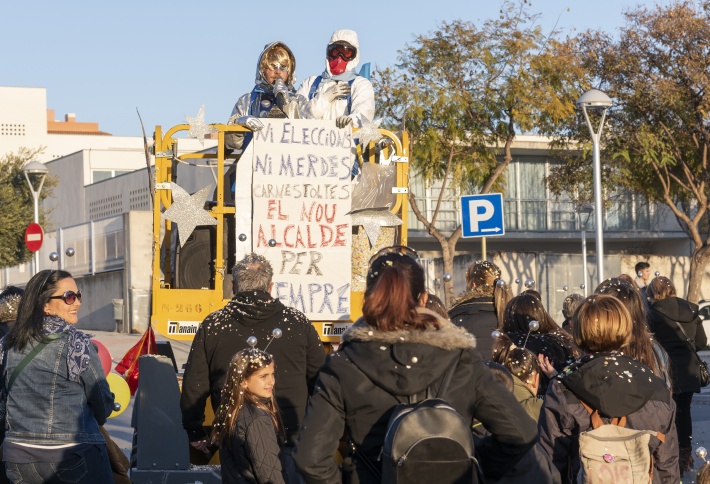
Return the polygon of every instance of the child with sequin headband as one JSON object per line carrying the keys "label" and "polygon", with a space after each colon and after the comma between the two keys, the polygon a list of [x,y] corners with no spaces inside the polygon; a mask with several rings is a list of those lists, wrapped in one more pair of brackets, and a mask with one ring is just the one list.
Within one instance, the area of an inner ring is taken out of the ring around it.
{"label": "child with sequin headband", "polygon": [[449,311],[450,320],[458,326],[464,327],[468,332],[476,337],[478,349],[486,360],[491,357],[494,342],[490,334],[501,325],[506,305],[511,298],[512,294],[509,287],[501,277],[501,271],[494,263],[484,260],[478,260],[469,266],[466,273],[466,291],[454,300]]}
{"label": "child with sequin headband", "polygon": [[517,345],[525,348],[537,355],[542,373],[538,390],[538,396],[544,396],[549,379],[578,357],[579,353],[570,335],[560,328],[545,309],[541,301],[535,296],[528,294],[521,294],[511,299],[506,307],[505,314],[501,330]]}
{"label": "child with sequin headband", "polygon": [[501,333],[494,346],[493,361],[502,365],[509,370],[513,377],[513,393],[531,418],[537,421],[544,401],[536,396],[540,381],[540,369],[537,356],[530,351],[513,343],[506,335]]}
{"label": "child with sequin headband", "polygon": [[236,353],[231,361],[221,397],[221,403],[215,415],[211,437],[212,445],[217,444],[220,448],[221,475],[223,483],[281,483],[298,482],[296,472],[291,459],[285,456],[281,451],[281,446],[285,440],[285,434],[279,411],[273,394],[275,383],[275,365],[273,356],[255,347],[256,339],[252,335],[248,342],[253,345]]}

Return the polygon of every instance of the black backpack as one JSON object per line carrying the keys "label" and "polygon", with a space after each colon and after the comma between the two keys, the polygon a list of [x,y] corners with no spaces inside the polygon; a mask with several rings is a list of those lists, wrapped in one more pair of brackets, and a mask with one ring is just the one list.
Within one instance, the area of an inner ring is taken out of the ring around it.
{"label": "black backpack", "polygon": [[439,390],[434,398],[430,398],[430,388],[426,393],[427,398],[417,403],[417,396],[408,396],[408,403],[401,403],[395,407],[389,421],[382,451],[382,474],[381,479],[383,483],[405,483],[468,484],[482,481],[478,463],[476,459],[473,439],[470,424],[447,402],[439,397],[444,395],[453,375],[458,359],[446,373]]}

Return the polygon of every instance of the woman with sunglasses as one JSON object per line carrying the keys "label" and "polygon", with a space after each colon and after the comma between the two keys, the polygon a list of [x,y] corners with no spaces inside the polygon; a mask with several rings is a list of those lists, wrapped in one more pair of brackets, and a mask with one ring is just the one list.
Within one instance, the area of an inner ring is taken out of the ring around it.
{"label": "woman with sunglasses", "polygon": [[91,343],[90,336],[76,329],[82,295],[70,273],[60,270],[43,270],[32,277],[28,283],[19,305],[16,323],[0,348],[5,367],[3,373],[5,386],[10,386],[7,401],[6,428],[3,457],[7,467],[7,476],[12,482],[33,483],[113,483],[105,439],[99,429],[113,409],[114,398],[106,381],[96,347]]}
{"label": "woman with sunglasses", "polygon": [[[348,453],[342,467],[344,483],[379,483],[382,463],[380,456],[390,416],[395,406],[404,399],[438,393],[446,374],[449,382],[441,397],[451,404],[467,422],[480,421],[491,433],[476,448],[485,475],[492,482],[499,480],[534,444],[537,434],[535,423],[507,389],[491,375],[475,347],[475,339],[446,319],[425,308],[428,299],[423,270],[408,253],[399,250],[377,257],[369,266],[361,318],[344,334],[340,350],[330,355],[321,370],[308,406],[294,454],[297,466],[307,482],[341,482],[340,470],[333,457],[344,429],[348,439]],[[444,472],[439,483],[451,482],[451,477]]]}
{"label": "woman with sunglasses", "polygon": [[375,112],[374,90],[370,80],[354,72],[360,61],[359,44],[357,33],[351,30],[338,30],[333,33],[326,49],[325,71],[319,76],[312,76],[304,80],[298,90],[298,94],[308,99],[308,107],[309,115],[316,119],[336,120],[336,125],[342,129],[350,124],[358,128],[373,120]]}

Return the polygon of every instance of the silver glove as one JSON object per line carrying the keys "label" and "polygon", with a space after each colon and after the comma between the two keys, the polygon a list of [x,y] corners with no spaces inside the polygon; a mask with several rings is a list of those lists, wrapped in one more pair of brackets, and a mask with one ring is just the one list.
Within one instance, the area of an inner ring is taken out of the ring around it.
{"label": "silver glove", "polygon": [[273,93],[276,97],[280,94],[286,96],[288,96],[288,89],[285,83],[281,78],[277,78],[274,83],[273,86]]}
{"label": "silver glove", "polygon": [[337,99],[344,98],[350,95],[350,85],[345,82],[336,82],[336,83],[327,88],[324,92],[324,95],[329,102],[332,102]]}
{"label": "silver glove", "polygon": [[236,124],[243,126],[252,130],[253,131],[257,131],[261,130],[264,126],[262,122],[257,118],[253,116],[243,116],[236,119]]}
{"label": "silver glove", "polygon": [[291,95],[285,83],[281,78],[277,78],[273,85],[273,93],[276,98],[276,102],[277,106],[283,110],[286,104],[289,102]]}
{"label": "silver glove", "polygon": [[336,118],[336,126],[339,128],[344,128],[350,124],[352,123],[352,118],[349,116],[340,116]]}

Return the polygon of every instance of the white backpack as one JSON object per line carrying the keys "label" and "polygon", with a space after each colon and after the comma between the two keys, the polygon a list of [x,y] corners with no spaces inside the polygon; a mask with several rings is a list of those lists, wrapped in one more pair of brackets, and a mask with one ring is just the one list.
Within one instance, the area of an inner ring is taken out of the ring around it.
{"label": "white backpack", "polygon": [[652,482],[653,472],[653,457],[650,452],[649,443],[651,436],[655,436],[663,443],[666,436],[660,432],[626,429],[626,417],[614,418],[610,424],[604,424],[598,411],[581,402],[591,417],[593,430],[581,433],[579,437],[579,452],[581,464],[577,478],[577,483],[592,484],[620,484],[624,483],[635,484],[646,484]]}

